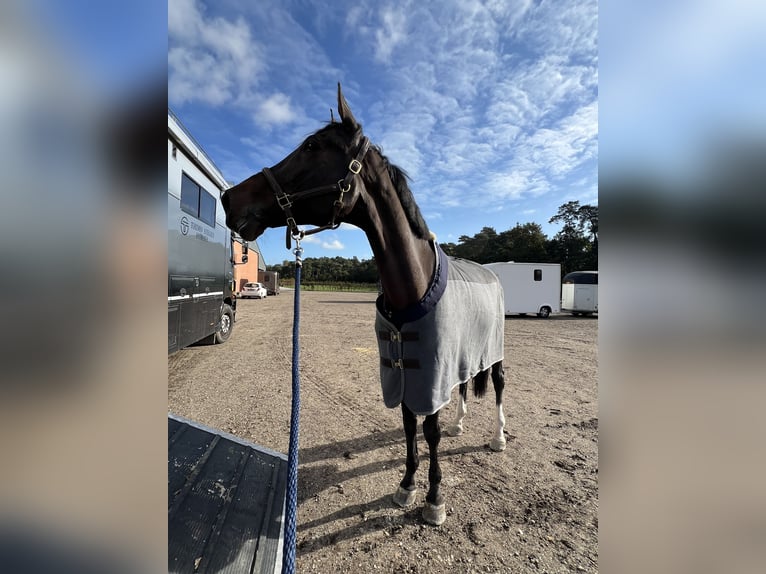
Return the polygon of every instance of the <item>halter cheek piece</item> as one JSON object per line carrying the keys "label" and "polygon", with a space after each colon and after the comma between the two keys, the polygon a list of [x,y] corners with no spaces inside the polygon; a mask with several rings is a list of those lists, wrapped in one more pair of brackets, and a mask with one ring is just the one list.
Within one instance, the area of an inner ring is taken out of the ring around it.
{"label": "halter cheek piece", "polygon": [[[350,191],[354,176],[360,173],[362,166],[362,162],[370,146],[370,141],[366,136],[362,136],[357,153],[355,158],[350,161],[346,177],[334,184],[326,185],[297,192],[288,195],[279,184],[269,168],[263,168],[262,172],[274,193],[277,203],[286,215],[286,246],[289,251],[291,247],[291,238],[298,240],[304,237],[328,229],[337,229],[341,222],[337,220],[344,206],[344,194]],[[325,225],[306,231],[300,230],[292,213],[291,207],[297,200],[319,195],[327,194],[331,192],[338,192],[339,196],[333,203],[333,211],[329,222]]]}

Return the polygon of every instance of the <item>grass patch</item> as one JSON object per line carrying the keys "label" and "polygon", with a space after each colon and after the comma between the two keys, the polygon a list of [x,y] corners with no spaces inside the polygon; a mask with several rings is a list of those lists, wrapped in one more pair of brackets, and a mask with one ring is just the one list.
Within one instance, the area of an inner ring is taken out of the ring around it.
{"label": "grass patch", "polygon": [[[301,281],[301,290],[312,291],[337,292],[378,292],[378,287],[376,283],[362,283],[340,282],[309,282]],[[294,288],[294,280],[292,281],[283,281],[281,286],[285,287]]]}

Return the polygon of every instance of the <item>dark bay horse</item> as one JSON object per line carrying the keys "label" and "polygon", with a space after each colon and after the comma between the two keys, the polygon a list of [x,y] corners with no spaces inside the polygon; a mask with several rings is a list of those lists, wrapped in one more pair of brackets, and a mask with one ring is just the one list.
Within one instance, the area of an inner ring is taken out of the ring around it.
{"label": "dark bay horse", "polygon": [[502,396],[504,386],[503,359],[504,310],[501,287],[492,273],[475,263],[446,257],[430,232],[407,184],[406,173],[389,162],[377,147],[371,145],[349,107],[338,84],[339,122],[333,121],[309,137],[287,157],[224,192],[222,199],[228,226],[246,240],[254,240],[270,227],[287,226],[288,239],[302,234],[297,225],[312,224],[319,227],[307,233],[338,227],[344,221],[364,230],[375,257],[384,293],[377,300],[376,329],[381,359],[381,379],[385,404],[390,407],[401,405],[407,448],[406,471],[393,500],[402,507],[411,505],[417,496],[414,476],[419,464],[416,436],[418,415],[424,415],[423,431],[430,453],[429,484],[423,515],[428,523],[439,525],[446,519],[444,497],[440,490],[441,476],[437,453],[441,435],[438,414],[455,386],[460,385],[456,420],[445,430],[452,436],[462,433],[466,408],[467,382],[473,378],[475,395],[484,395],[490,372],[496,396],[496,427],[489,447],[498,452],[505,448]]}

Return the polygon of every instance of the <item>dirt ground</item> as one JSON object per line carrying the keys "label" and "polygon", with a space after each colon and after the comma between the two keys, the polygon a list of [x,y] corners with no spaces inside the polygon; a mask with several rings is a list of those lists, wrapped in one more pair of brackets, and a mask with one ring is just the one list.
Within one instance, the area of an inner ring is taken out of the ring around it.
{"label": "dirt ground", "polygon": [[[313,292],[301,293],[301,399],[297,555],[299,572],[453,572],[598,572],[598,462],[597,319],[565,315],[513,317],[505,321],[505,405],[507,449],[497,454],[488,448],[494,422],[494,391],[479,401],[470,394],[464,434],[453,438],[444,434],[439,448],[448,518],[440,527],[427,526],[420,516],[428,482],[428,450],[419,424],[418,503],[407,510],[396,507],[390,499],[404,473],[405,445],[400,409],[387,409],[382,401],[374,326],[374,294]],[[188,348],[168,358],[168,411],[228,432],[280,452],[287,453],[291,394],[290,370],[293,291],[262,300],[240,300],[233,335],[225,345]],[[442,429],[454,418],[456,389],[452,401],[440,415]]]}

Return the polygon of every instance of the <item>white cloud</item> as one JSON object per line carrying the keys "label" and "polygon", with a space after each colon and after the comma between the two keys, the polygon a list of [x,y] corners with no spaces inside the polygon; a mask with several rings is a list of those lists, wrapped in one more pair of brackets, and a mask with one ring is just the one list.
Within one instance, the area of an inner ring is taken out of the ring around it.
{"label": "white cloud", "polygon": [[512,158],[505,167],[490,174],[486,188],[493,200],[502,199],[518,199],[522,197],[536,197],[544,194],[553,189],[559,182],[585,163],[597,159],[598,127],[597,121],[598,109],[597,101],[593,102],[579,108],[552,127],[536,129],[532,134],[523,136],[514,148]]}
{"label": "white cloud", "polygon": [[[558,188],[574,171],[597,156],[597,5],[595,1],[572,5],[562,0],[545,3],[466,0],[437,6],[405,0],[386,4],[382,11],[371,1],[361,0],[344,17],[357,42],[368,43],[378,61],[385,60],[389,87],[387,92],[366,98],[375,102],[366,109],[365,129],[392,162],[406,169],[412,178],[411,186],[418,199],[431,209],[470,205],[494,207],[498,201],[540,196]],[[401,44],[401,34],[405,35],[406,51]]]}
{"label": "white cloud", "polygon": [[250,29],[243,17],[231,20],[220,17],[208,18],[196,0],[170,0],[168,6],[169,64],[168,93],[170,102],[177,105],[196,101],[215,106],[222,105],[237,99],[242,93],[252,91],[264,67],[261,47],[252,39]]}
{"label": "white cloud", "polygon": [[168,5],[168,30],[169,36],[179,38],[189,39],[194,37],[199,31],[201,25],[202,19],[196,0],[169,0]]}
{"label": "white cloud", "polygon": [[555,129],[542,128],[535,132],[528,140],[530,154],[534,162],[555,176],[565,175],[583,162],[596,157],[598,127],[597,118],[598,108],[596,101],[578,109],[572,114],[561,121]]}
{"label": "white cloud", "polygon": [[323,241],[321,244],[322,247],[329,250],[341,250],[345,249],[345,245],[338,240],[339,239],[335,239],[331,241]]}
{"label": "white cloud", "polygon": [[322,248],[329,250],[345,250],[345,245],[341,241],[336,238],[328,240],[329,239],[324,239],[318,235],[306,235],[300,242],[308,244],[318,245]]}
{"label": "white cloud", "polygon": [[484,199],[495,200],[515,200],[527,196],[539,197],[551,189],[550,184],[543,174],[533,169],[513,169],[506,171],[493,173],[489,176],[483,189],[490,194]]}
{"label": "white cloud", "polygon": [[[409,0],[359,0],[350,6],[332,5],[316,0],[302,2],[301,19],[291,10],[279,7],[266,11],[256,5],[242,5],[241,16],[222,18],[201,7],[200,0],[171,0],[169,11],[171,101],[201,101],[215,106],[232,106],[254,119],[255,130],[238,139],[246,159],[261,167],[278,161],[330,117],[327,108],[334,103],[335,80],[343,80],[344,92],[367,134],[393,162],[410,173],[412,190],[430,220],[448,207],[468,206],[489,211],[521,198],[532,198],[551,193],[562,196],[573,174],[582,177],[582,168],[598,156],[597,90],[598,72],[596,0],[575,3],[489,0],[448,0],[437,5]],[[335,30],[344,53],[333,53],[321,42]],[[326,239],[311,238],[327,249],[343,249],[345,245],[331,235]],[[592,194],[595,182],[572,191]],[[361,238],[339,234],[350,247]],[[444,211],[444,222],[452,215]]]}
{"label": "white cloud", "polygon": [[407,37],[406,28],[406,18],[404,14],[388,7],[381,10],[382,27],[375,31],[375,58],[380,61],[384,62],[389,60],[394,49],[405,41]]}
{"label": "white cloud", "polygon": [[210,53],[198,52],[184,48],[177,47],[169,49],[168,60],[170,71],[168,82],[169,100],[175,104],[182,104],[186,102],[200,101],[215,106],[223,104],[231,98],[231,90],[232,82],[227,72]]}
{"label": "white cloud", "polygon": [[412,175],[418,172],[423,162],[421,153],[419,147],[419,140],[418,136],[414,131],[406,130],[393,129],[386,132],[381,138],[379,142],[384,154],[388,154],[390,149],[395,156],[390,157],[391,162],[397,165]]}
{"label": "white cloud", "polygon": [[295,120],[297,115],[291,105],[289,96],[281,93],[276,93],[261,102],[258,106],[255,116],[256,121],[266,124],[281,124],[288,123]]}

